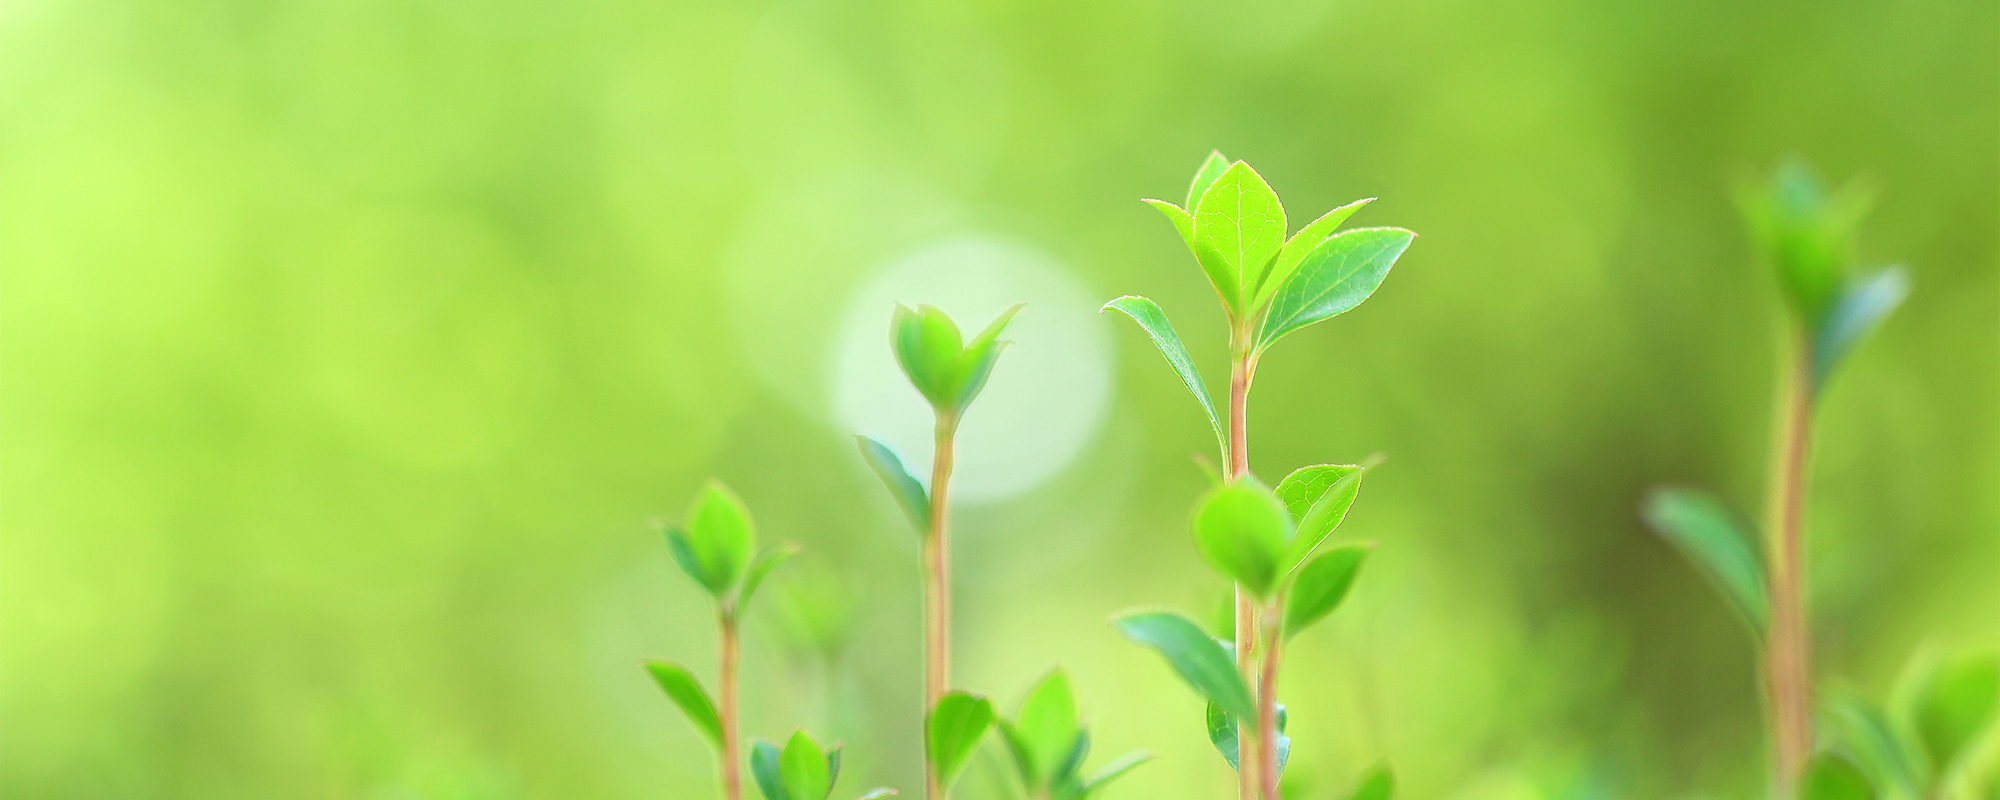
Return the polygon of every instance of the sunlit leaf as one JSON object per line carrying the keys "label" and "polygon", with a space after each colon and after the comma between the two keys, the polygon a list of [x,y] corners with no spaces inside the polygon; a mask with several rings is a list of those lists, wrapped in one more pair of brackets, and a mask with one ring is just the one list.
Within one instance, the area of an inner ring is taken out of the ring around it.
{"label": "sunlit leaf", "polygon": [[856,439],[864,459],[883,482],[920,536],[929,532],[931,510],[928,496],[922,485],[908,473],[900,460],[887,446],[869,437],[857,435]]}
{"label": "sunlit leaf", "polygon": [[714,705],[708,694],[687,669],[676,663],[660,660],[645,661],[645,667],[669,699],[679,708],[692,725],[712,743],[719,747],[722,742],[721,721]]}
{"label": "sunlit leaf", "polygon": [[1834,370],[1858,342],[1878,326],[1909,294],[1910,280],[1906,271],[1900,267],[1890,267],[1856,282],[1839,295],[1827,312],[1815,333],[1812,345],[1812,378],[1815,389],[1822,388]]}
{"label": "sunlit leaf", "polygon": [[1946,663],[1934,671],[1919,693],[1915,710],[1917,732],[1933,763],[1942,770],[1951,766],[1995,719],[1996,701],[2000,701],[2000,658],[1990,654]]}
{"label": "sunlit leaf", "polygon": [[1024,307],[1025,303],[1014,305],[1003,312],[967,344],[961,356],[954,405],[954,411],[963,411],[974,400],[985,385],[992,369],[1007,342],[997,338],[1010,322]]}
{"label": "sunlit leaf", "polygon": [[1191,183],[1184,207],[1191,213],[1197,208],[1198,203],[1208,189],[1223,173],[1230,165],[1230,161],[1218,151],[1212,150],[1198,169]]}
{"label": "sunlit leaf", "polygon": [[1374,198],[1365,198],[1333,209],[1291,236],[1281,250],[1269,274],[1262,283],[1251,306],[1256,307],[1269,300],[1306,257],[1337,230],[1339,225]]}
{"label": "sunlit leaf", "polygon": [[1675,547],[1718,587],[1755,634],[1761,635],[1768,619],[1769,605],[1762,561],[1748,528],[1721,502],[1707,493],[1689,489],[1659,488],[1649,493],[1642,507],[1642,515],[1649,527]]}
{"label": "sunlit leaf", "polygon": [[892,348],[901,368],[914,387],[935,409],[948,409],[954,406],[958,393],[961,355],[963,347],[959,330],[953,321],[936,307],[921,304],[915,311],[899,304],[892,319]]}
{"label": "sunlit leaf", "polygon": [[1310,251],[1274,294],[1257,339],[1257,349],[1261,351],[1286,334],[1350,310],[1374,293],[1416,234],[1399,228],[1361,228],[1335,234]]}
{"label": "sunlit leaf", "polygon": [[1333,611],[1346,596],[1367,554],[1372,548],[1366,545],[1347,545],[1330,550],[1315,557],[1301,567],[1285,598],[1284,634],[1289,637],[1296,634]]}
{"label": "sunlit leaf", "polygon": [[1296,531],[1288,550],[1282,568],[1289,570],[1297,567],[1341,524],[1356,498],[1365,467],[1350,465],[1314,465],[1297,469],[1279,483],[1275,491],[1296,523]]}
{"label": "sunlit leaf", "polygon": [[1198,259],[1233,317],[1242,312],[1243,300],[1255,290],[1285,241],[1287,227],[1284,211],[1275,192],[1247,163],[1235,161],[1205,190],[1193,211]]}
{"label": "sunlit leaf", "polygon": [[925,728],[928,758],[936,771],[941,786],[948,786],[973,752],[993,719],[991,703],[983,697],[955,690],[942,696],[927,716]]}
{"label": "sunlit leaf", "polygon": [[1281,562],[1293,537],[1293,525],[1289,513],[1270,490],[1247,477],[1213,489],[1202,498],[1193,514],[1191,525],[1197,550],[1210,565],[1257,596],[1268,596],[1276,587],[1281,568]]}
{"label": "sunlit leaf", "polygon": [[1198,256],[1197,246],[1194,238],[1193,217],[1189,211],[1166,201],[1151,199],[1141,200],[1158,210],[1168,218],[1182,238],[1191,254]]}
{"label": "sunlit leaf", "polygon": [[1127,638],[1157,650],[1182,679],[1204,697],[1231,713],[1248,718],[1254,714],[1250,693],[1236,669],[1232,658],[1219,642],[1211,638],[1190,620],[1169,612],[1140,612],[1115,618],[1112,622]]}
{"label": "sunlit leaf", "polygon": [[827,756],[804,730],[800,729],[789,739],[782,752],[779,759],[780,775],[787,795],[793,800],[824,800],[830,792],[832,784]]}
{"label": "sunlit leaf", "polygon": [[1124,296],[1109,302],[1100,310],[1109,309],[1120,311],[1133,319],[1147,332],[1163,356],[1198,402],[1211,423],[1218,445],[1226,462],[1227,438],[1222,423],[1203,381],[1176,332],[1159,306],[1149,299],[1136,296]]}
{"label": "sunlit leaf", "polygon": [[779,749],[770,742],[762,739],[753,739],[750,750],[749,765],[753,779],[766,800],[790,800],[790,796],[784,786],[780,765],[781,757]]}
{"label": "sunlit leaf", "polygon": [[1072,689],[1065,672],[1058,668],[1036,684],[1023,702],[1015,720],[1010,727],[1013,738],[1017,738],[1031,786],[1046,787],[1053,781],[1065,759],[1075,751],[1080,732]]}
{"label": "sunlit leaf", "polygon": [[1393,772],[1387,763],[1381,763],[1376,765],[1363,775],[1353,792],[1349,795],[1348,800],[1392,800],[1395,790],[1395,781]]}

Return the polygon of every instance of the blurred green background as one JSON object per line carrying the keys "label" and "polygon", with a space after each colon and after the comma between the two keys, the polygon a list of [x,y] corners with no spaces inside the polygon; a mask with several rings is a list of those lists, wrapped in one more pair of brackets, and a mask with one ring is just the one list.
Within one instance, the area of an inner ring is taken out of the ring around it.
{"label": "blurred green background", "polygon": [[[884,340],[891,300],[936,301],[973,326],[1014,300],[1032,303],[964,435],[957,682],[1012,704],[1053,663],[1072,669],[1102,757],[1140,746],[1160,754],[1109,797],[1227,797],[1231,776],[1200,734],[1200,706],[1163,665],[1103,624],[1113,610],[1156,603],[1206,613],[1225,591],[1193,555],[1183,517],[1205,480],[1187,457],[1212,449],[1205,421],[1136,327],[1092,312],[1125,292],[1160,300],[1213,380],[1224,377],[1221,315],[1191,258],[1142,196],[1176,197],[1211,146],[1252,162],[1290,203],[1294,227],[1342,201],[1380,195],[1354,224],[1408,226],[1422,235],[1373,301],[1272,351],[1253,395],[1252,468],[1272,479],[1301,464],[1387,454],[1342,533],[1382,543],[1347,608],[1298,643],[1284,678],[1302,797],[1328,797],[1383,757],[1415,798],[1753,797],[1761,785],[1761,738],[1749,641],[1699,576],[1634,520],[1641,492],[1661,480],[1711,485],[1745,508],[1760,500],[1779,313],[1773,279],[1751,259],[1729,192],[1789,152],[1879,190],[1861,242],[1863,264],[1909,263],[1915,294],[1836,379],[1823,407],[1809,526],[1821,678],[1879,697],[1912,651],[1995,645],[2000,632],[2000,7],[1990,2],[1161,2],[328,0],[5,0],[0,9],[0,793],[11,798],[615,798],[712,796],[711,755],[638,668],[642,656],[675,657],[712,682],[710,618],[646,520],[678,517],[704,476],[720,476],[747,498],[765,536],[806,546],[748,624],[746,731],[776,739],[798,724],[850,745],[844,791],[919,784],[916,542],[854,452],[852,431],[876,432],[921,459],[915,392],[899,384]],[[1000,796],[977,767],[960,796]]]}

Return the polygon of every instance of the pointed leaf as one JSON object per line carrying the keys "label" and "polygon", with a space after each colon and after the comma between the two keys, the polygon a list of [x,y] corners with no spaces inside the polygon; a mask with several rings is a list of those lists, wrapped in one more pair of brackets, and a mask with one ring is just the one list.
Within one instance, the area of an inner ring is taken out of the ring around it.
{"label": "pointed leaf", "polygon": [[1995,719],[1996,701],[2000,701],[2000,657],[1989,655],[1948,663],[1934,671],[1918,696],[1915,717],[1917,732],[1933,763],[1942,771],[1948,769]]}
{"label": "pointed leaf", "polygon": [[1063,670],[1057,669],[1037,683],[1023,702],[1012,727],[1026,758],[1031,787],[1046,787],[1054,781],[1064,760],[1074,751],[1080,736],[1074,697],[1069,680]]}
{"label": "pointed leaf", "polygon": [[1333,209],[1297,232],[1284,245],[1270,273],[1257,293],[1253,308],[1259,306],[1268,301],[1308,255],[1335,232],[1339,225],[1363,206],[1371,202],[1376,198],[1365,198]]}
{"label": "pointed leaf", "polygon": [[991,703],[982,697],[961,691],[953,691],[942,696],[926,718],[927,755],[938,776],[940,786],[948,787],[974,751],[993,718]]}
{"label": "pointed leaf", "polygon": [[[1224,757],[1231,768],[1239,770],[1240,748],[1238,719],[1211,702],[1206,710],[1206,729],[1211,742]],[[1288,760],[1290,739],[1285,733],[1288,715],[1283,704],[1276,704],[1276,730],[1277,764],[1281,773]],[[1255,729],[1254,719],[1248,727]]]}
{"label": "pointed leaf", "polygon": [[1902,267],[1890,267],[1854,283],[1841,294],[1828,311],[1814,336],[1812,378],[1815,389],[1822,387],[1832,372],[1858,342],[1881,323],[1909,295],[1910,279]]}
{"label": "pointed leaf", "polygon": [[1275,590],[1283,558],[1295,533],[1289,513],[1270,490],[1247,477],[1212,490],[1203,497],[1193,514],[1191,525],[1197,550],[1210,565],[1257,596],[1266,598]]}
{"label": "pointed leaf", "polygon": [[800,729],[794,733],[783,749],[779,760],[780,773],[786,793],[793,800],[825,800],[831,789],[831,783],[826,755],[804,730]]}
{"label": "pointed leaf", "polygon": [[1230,166],[1230,161],[1218,151],[1212,150],[1199,168],[1191,183],[1185,206],[1191,214],[1210,185]]}
{"label": "pointed leaf", "polygon": [[1117,310],[1129,316],[1147,332],[1161,353],[1199,403],[1208,418],[1226,462],[1227,437],[1214,405],[1196,368],[1177,334],[1159,306],[1149,299],[1136,296],[1124,296],[1107,303],[1100,311],[1107,309]]}
{"label": "pointed leaf", "polygon": [[1286,597],[1284,632],[1287,637],[1294,635],[1333,611],[1345,597],[1371,547],[1364,545],[1349,545],[1333,549],[1314,558],[1302,567]]}
{"label": "pointed leaf", "polygon": [[1642,515],[1649,527],[1679,550],[1720,589],[1755,635],[1761,635],[1768,619],[1768,597],[1761,558],[1745,525],[1718,500],[1704,492],[1686,489],[1660,488],[1650,492],[1642,509]]}
{"label": "pointed leaf", "polygon": [[1844,758],[1830,752],[1821,752],[1808,763],[1799,793],[1800,800],[1873,800],[1875,794],[1860,771]]}
{"label": "pointed leaf", "polygon": [[837,744],[826,752],[826,757],[829,791],[833,785],[837,784],[841,763],[841,746]]}
{"label": "pointed leaf", "polygon": [[1359,782],[1354,792],[1349,795],[1349,800],[1393,800],[1395,784],[1393,772],[1386,763],[1381,763],[1370,769]]}
{"label": "pointed leaf", "polygon": [[869,437],[857,435],[856,439],[864,459],[880,478],[908,517],[914,529],[921,535],[928,535],[931,511],[927,493],[921,484],[907,472],[899,458],[887,446]]}
{"label": "pointed leaf", "polygon": [[762,739],[753,739],[749,761],[750,770],[754,780],[766,800],[790,800],[790,796],[784,786],[780,765],[781,757],[779,749],[770,742]]}
{"label": "pointed leaf", "polygon": [[908,379],[935,409],[950,409],[958,396],[962,342],[957,326],[940,309],[922,304],[914,311],[899,304],[892,320],[892,348],[899,364]]}
{"label": "pointed leaf", "polygon": [[700,567],[703,585],[719,597],[741,577],[751,558],[755,542],[754,525],[740,498],[719,482],[711,480],[696,499],[682,528],[690,552]]}
{"label": "pointed leaf", "polygon": [[1234,318],[1241,313],[1244,299],[1253,294],[1284,243],[1287,229],[1284,211],[1276,193],[1246,162],[1238,161],[1231,164],[1204,192],[1193,211],[1198,259]]}
{"label": "pointed leaf", "polygon": [[672,556],[677,566],[692,580],[704,589],[714,593],[709,587],[711,580],[706,573],[706,568],[695,552],[684,530],[676,526],[667,528],[665,534]]}
{"label": "pointed leaf", "polygon": [[1313,465],[1296,470],[1279,483],[1276,492],[1296,522],[1297,529],[1284,562],[1285,570],[1295,569],[1341,524],[1356,498],[1360,481],[1366,468],[1353,465]]}
{"label": "pointed leaf", "polygon": [[1194,236],[1193,217],[1189,211],[1166,201],[1151,199],[1143,199],[1141,201],[1154,207],[1167,217],[1181,236],[1190,253],[1199,256]]}
{"label": "pointed leaf", "polygon": [[883,797],[893,796],[898,794],[897,790],[889,787],[878,787],[856,798],[856,800],[878,800]]}
{"label": "pointed leaf", "polygon": [[1112,781],[1140,765],[1152,760],[1154,756],[1146,751],[1135,751],[1126,754],[1102,766],[1082,782],[1080,797],[1086,797],[1099,790]]}
{"label": "pointed leaf", "polygon": [[1236,669],[1232,658],[1219,642],[1211,638],[1190,620],[1170,612],[1140,612],[1115,618],[1112,622],[1127,638],[1157,650],[1183,679],[1200,694],[1232,714],[1248,717],[1255,713],[1249,690]]}
{"label": "pointed leaf", "polygon": [[1380,285],[1393,265],[1413,240],[1416,234],[1399,228],[1360,228],[1333,235],[1308,253],[1275,293],[1256,341],[1260,351],[1290,332],[1350,310],[1368,298]]}
{"label": "pointed leaf", "polygon": [[760,586],[771,570],[800,551],[797,545],[790,543],[785,543],[778,546],[765,549],[752,564],[746,572],[735,602],[736,613],[740,614],[746,608]]}
{"label": "pointed leaf", "polygon": [[961,356],[956,394],[953,408],[955,412],[962,412],[984,387],[992,369],[1007,342],[996,339],[1012,319],[1026,304],[1022,302],[1003,312],[966,346]]}
{"label": "pointed leaf", "polygon": [[687,669],[675,663],[661,660],[645,661],[645,667],[663,691],[680,709],[694,727],[719,748],[723,740],[720,719],[711,698]]}

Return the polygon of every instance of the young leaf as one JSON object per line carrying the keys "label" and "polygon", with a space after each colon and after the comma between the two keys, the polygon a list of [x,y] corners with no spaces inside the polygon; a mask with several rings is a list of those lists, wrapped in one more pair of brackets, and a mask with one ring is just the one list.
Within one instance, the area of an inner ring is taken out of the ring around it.
{"label": "young leaf", "polygon": [[1149,299],[1136,296],[1124,296],[1109,302],[1100,311],[1107,309],[1117,310],[1129,316],[1147,332],[1161,353],[1202,407],[1210,422],[1226,462],[1227,437],[1214,405],[1196,368],[1175,331],[1159,306]]}
{"label": "young leaf", "polygon": [[1207,190],[1230,166],[1230,161],[1218,151],[1212,150],[1198,170],[1191,183],[1185,206],[1191,214]]}
{"label": "young leaf", "polygon": [[1822,752],[1813,757],[1807,766],[1798,796],[1802,800],[1873,800],[1875,793],[1859,770],[1845,759],[1831,752]]}
{"label": "young leaf", "polygon": [[1348,545],[1328,551],[1311,560],[1301,568],[1286,598],[1284,633],[1287,637],[1294,635],[1334,610],[1346,595],[1371,547],[1364,545]]}
{"label": "young leaf", "polygon": [[1353,793],[1349,794],[1349,800],[1393,800],[1395,785],[1393,772],[1386,763],[1380,763],[1364,774]]}
{"label": "young leaf", "polygon": [[1193,211],[1198,260],[1234,318],[1242,312],[1244,299],[1253,294],[1286,239],[1286,214],[1275,192],[1248,164],[1240,161],[1233,163],[1205,190]]}
{"label": "young leaf", "polygon": [[954,412],[963,412],[983,388],[997,359],[1007,343],[996,339],[1016,314],[1024,307],[1024,303],[1015,305],[1004,311],[966,346],[961,356],[954,406]]}
{"label": "young leaf", "polygon": [[1286,570],[1295,569],[1340,525],[1358,495],[1359,483],[1367,468],[1353,465],[1316,465],[1297,469],[1280,482],[1276,492],[1296,522],[1297,529],[1283,563]]}
{"label": "young leaf", "polygon": [[1768,188],[1748,188],[1739,193],[1741,210],[1755,240],[1777,272],[1783,293],[1809,329],[1817,328],[1834,301],[1852,260],[1851,233],[1868,205],[1868,195],[1855,186],[1830,195],[1813,171],[1801,159],[1794,158],[1781,162]]}
{"label": "young leaf", "polygon": [[741,500],[719,481],[710,481],[695,501],[682,530],[689,551],[700,570],[702,584],[713,594],[720,596],[740,578],[753,552],[755,539],[753,523]]}
{"label": "young leaf", "polygon": [[1199,256],[1194,236],[1193,219],[1189,211],[1166,201],[1151,199],[1143,199],[1141,201],[1155,208],[1168,218],[1183,239],[1190,253]]}
{"label": "young leaf", "polygon": [[800,729],[789,739],[780,756],[779,767],[783,785],[788,796],[793,800],[825,800],[832,786],[827,756],[804,730]]}
{"label": "young leaf", "polygon": [[750,566],[738,591],[735,603],[735,610],[739,615],[745,609],[769,572],[781,563],[800,552],[797,544],[785,543],[778,546],[765,549]]}
{"label": "young leaf", "polygon": [[[1239,770],[1240,750],[1238,718],[1230,714],[1211,702],[1206,710],[1206,729],[1211,742],[1224,757],[1232,769]],[[1288,760],[1290,738],[1284,734],[1288,716],[1282,704],[1276,704],[1276,732],[1275,743],[1277,748],[1276,761],[1281,773]],[[1256,726],[1253,719],[1251,727]]]}
{"label": "young leaf", "polygon": [[676,526],[667,528],[664,533],[672,556],[677,566],[692,580],[704,589],[713,592],[709,587],[712,579],[707,575],[707,568],[696,554],[684,530]]}
{"label": "young leaf", "polygon": [[960,691],[953,691],[942,696],[926,718],[926,733],[927,755],[938,776],[940,786],[948,787],[957,773],[974,751],[993,718],[991,703],[983,697]]}
{"label": "young leaf", "polygon": [[1134,768],[1153,759],[1152,754],[1142,751],[1136,751],[1126,754],[1104,765],[1094,772],[1080,784],[1080,790],[1077,796],[1080,800],[1102,789],[1105,785],[1128,772]]}
{"label": "young leaf", "polygon": [[687,669],[675,663],[661,660],[645,661],[645,667],[663,691],[680,709],[694,727],[719,748],[722,742],[722,730],[719,716],[710,697]]}
{"label": "young leaf", "polygon": [[2000,701],[2000,657],[1989,655],[1946,664],[1933,672],[1918,696],[1915,714],[1917,732],[1933,763],[1942,771],[1948,769],[1995,719],[1996,701]]}
{"label": "young leaf", "polygon": [[750,771],[756,784],[766,800],[790,800],[790,796],[786,790],[781,772],[781,755],[779,749],[770,742],[762,739],[753,739],[749,760]]}
{"label": "young leaf", "polygon": [[1290,514],[1269,490],[1248,477],[1213,489],[1199,503],[1192,517],[1191,525],[1197,549],[1208,562],[1224,575],[1260,597],[1268,596],[1275,589],[1281,568],[1280,562],[1293,538],[1294,530]]}
{"label": "young leaf", "polygon": [[959,330],[949,317],[935,307],[921,304],[915,311],[899,304],[892,319],[892,347],[900,367],[910,381],[936,410],[952,408],[958,395],[960,360],[963,348]]}
{"label": "young leaf", "polygon": [[857,435],[856,439],[864,459],[881,479],[920,535],[928,535],[931,511],[927,493],[920,483],[907,472],[900,460],[888,447],[869,437]]}
{"label": "young leaf", "polygon": [[1902,267],[1890,267],[1856,282],[1845,290],[1832,305],[1815,333],[1812,344],[1812,382],[1815,390],[1821,388],[1834,369],[1857,343],[1883,321],[1909,295],[1910,279]]}
{"label": "young leaf", "polygon": [[1647,524],[1697,566],[1724,594],[1755,635],[1762,635],[1768,617],[1768,598],[1761,558],[1745,526],[1719,500],[1701,491],[1658,487],[1649,493],[1642,508],[1642,515]]}
{"label": "young leaf", "polygon": [[1047,787],[1053,782],[1066,758],[1075,751],[1080,736],[1073,692],[1065,672],[1059,668],[1037,683],[1023,702],[1011,728],[1012,738],[1018,738],[1026,774],[1032,779],[1027,783],[1034,787]]}
{"label": "young leaf", "polygon": [[1363,206],[1371,202],[1375,198],[1365,198],[1333,209],[1297,232],[1283,246],[1271,271],[1258,292],[1252,307],[1260,306],[1269,299],[1307,256],[1336,231],[1339,225]]}
{"label": "young leaf", "polygon": [[1141,612],[1115,618],[1111,621],[1127,638],[1155,649],[1165,657],[1171,667],[1196,691],[1228,712],[1246,718],[1253,716],[1255,712],[1249,691],[1227,651],[1191,621],[1170,612]]}
{"label": "young leaf", "polygon": [[1416,236],[1412,232],[1396,228],[1364,228],[1346,231],[1328,238],[1307,254],[1273,296],[1257,339],[1257,350],[1262,351],[1287,333],[1345,312],[1360,304],[1380,286],[1390,269]]}

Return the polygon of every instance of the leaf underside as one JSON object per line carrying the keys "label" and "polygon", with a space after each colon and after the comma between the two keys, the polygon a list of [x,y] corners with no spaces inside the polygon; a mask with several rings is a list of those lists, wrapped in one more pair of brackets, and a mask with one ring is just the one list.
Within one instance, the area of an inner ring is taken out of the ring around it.
{"label": "leaf underside", "polygon": [[1163,356],[1198,402],[1209,420],[1223,458],[1226,464],[1228,438],[1214,404],[1197,369],[1177,334],[1159,306],[1149,299],[1137,296],[1124,296],[1109,302],[1100,311],[1107,309],[1116,310],[1129,316],[1145,330]]}
{"label": "leaf underside", "polygon": [[857,435],[856,439],[864,459],[880,478],[904,512],[915,530],[921,535],[928,535],[931,511],[927,491],[906,469],[898,457],[886,445],[869,437]]}
{"label": "leaf underside", "polygon": [[1153,648],[1165,657],[1171,667],[1196,691],[1228,712],[1245,719],[1255,714],[1249,691],[1236,669],[1232,658],[1215,639],[1211,638],[1190,620],[1169,612],[1142,612],[1115,618],[1113,623],[1128,639]]}

